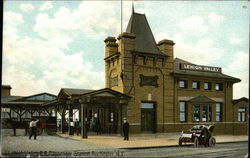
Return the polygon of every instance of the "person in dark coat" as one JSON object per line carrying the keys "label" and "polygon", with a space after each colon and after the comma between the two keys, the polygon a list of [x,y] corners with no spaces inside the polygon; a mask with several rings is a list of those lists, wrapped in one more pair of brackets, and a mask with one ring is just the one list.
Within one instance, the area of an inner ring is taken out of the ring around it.
{"label": "person in dark coat", "polygon": [[30,134],[29,138],[30,140],[33,135],[34,135],[34,140],[36,140],[37,134],[37,124],[39,121],[39,119],[36,120],[35,118],[32,118],[32,120],[29,125],[30,129]]}
{"label": "person in dark coat", "polygon": [[204,136],[204,145],[205,147],[209,147],[209,140],[211,136],[211,132],[209,131],[207,127],[203,127],[202,132],[201,130],[201,135],[199,136]]}
{"label": "person in dark coat", "polygon": [[101,134],[101,127],[100,120],[98,118],[95,123],[95,124],[97,135]]}
{"label": "person in dark coat", "polygon": [[80,133],[80,124],[78,120],[79,119],[76,119],[75,124],[75,130],[78,136]]}
{"label": "person in dark coat", "polygon": [[124,121],[123,126],[124,140],[129,140],[129,124],[125,118]]}

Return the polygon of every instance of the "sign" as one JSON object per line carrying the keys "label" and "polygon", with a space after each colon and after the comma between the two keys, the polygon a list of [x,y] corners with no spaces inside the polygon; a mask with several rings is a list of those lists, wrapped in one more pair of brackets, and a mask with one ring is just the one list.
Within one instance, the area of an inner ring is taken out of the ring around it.
{"label": "sign", "polygon": [[181,65],[181,69],[185,70],[200,71],[212,72],[221,73],[221,68],[217,67],[203,66],[199,65],[187,64],[182,63]]}
{"label": "sign", "polygon": [[140,86],[153,86],[158,87],[158,83],[157,82],[158,80],[158,76],[157,75],[155,76],[145,76],[141,74],[140,75],[141,82],[140,80]]}

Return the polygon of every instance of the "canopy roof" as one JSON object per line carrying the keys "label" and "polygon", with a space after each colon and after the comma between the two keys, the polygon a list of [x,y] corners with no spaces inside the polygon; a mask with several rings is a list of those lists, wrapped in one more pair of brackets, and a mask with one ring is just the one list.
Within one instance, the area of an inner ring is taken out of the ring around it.
{"label": "canopy roof", "polygon": [[205,96],[198,96],[196,97],[195,97],[189,100],[189,102],[196,103],[213,103],[217,102]]}

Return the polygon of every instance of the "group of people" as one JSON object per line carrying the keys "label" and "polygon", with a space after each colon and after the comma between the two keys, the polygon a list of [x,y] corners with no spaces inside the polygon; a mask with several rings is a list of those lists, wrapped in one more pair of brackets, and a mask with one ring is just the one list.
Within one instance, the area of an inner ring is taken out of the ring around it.
{"label": "group of people", "polygon": [[[39,119],[32,118],[32,119],[29,125],[30,129],[30,132],[29,139],[31,139],[33,135],[34,136],[34,140],[36,140],[37,134],[37,124],[39,121]],[[129,124],[125,118],[124,121],[123,126],[124,140],[129,140]],[[100,120],[98,118],[95,123],[95,129],[97,133],[97,135],[101,134],[102,129],[101,128]],[[77,118],[74,124],[74,128],[78,136],[80,134],[80,130],[81,128],[80,123]]]}

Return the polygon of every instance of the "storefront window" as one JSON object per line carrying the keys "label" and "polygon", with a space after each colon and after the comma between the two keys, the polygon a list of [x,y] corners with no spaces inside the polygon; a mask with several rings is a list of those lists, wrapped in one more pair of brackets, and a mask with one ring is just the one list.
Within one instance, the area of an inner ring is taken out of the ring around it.
{"label": "storefront window", "polygon": [[222,104],[218,103],[216,105],[216,121],[221,121],[221,105]]}
{"label": "storefront window", "polygon": [[200,106],[194,106],[194,121],[198,121],[196,122],[200,121]]}
{"label": "storefront window", "polygon": [[195,105],[194,108],[194,121],[198,121],[196,122],[200,121],[207,122],[212,121],[212,110],[211,106],[207,105]]}
{"label": "storefront window", "polygon": [[238,121],[240,122],[244,122],[245,120],[245,108],[239,108],[238,111]]}
{"label": "storefront window", "polygon": [[186,102],[179,102],[180,108],[180,121],[182,122],[186,122]]}

